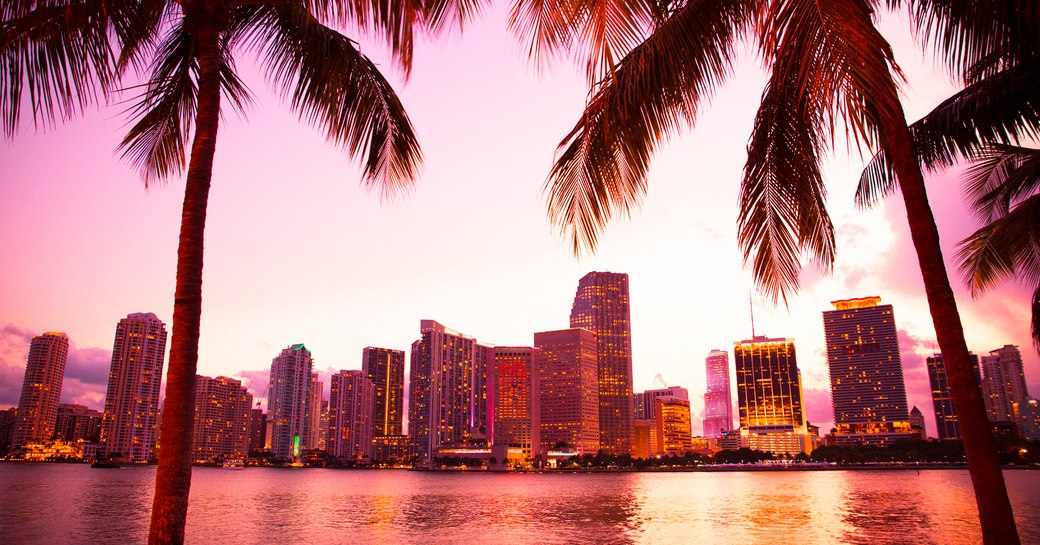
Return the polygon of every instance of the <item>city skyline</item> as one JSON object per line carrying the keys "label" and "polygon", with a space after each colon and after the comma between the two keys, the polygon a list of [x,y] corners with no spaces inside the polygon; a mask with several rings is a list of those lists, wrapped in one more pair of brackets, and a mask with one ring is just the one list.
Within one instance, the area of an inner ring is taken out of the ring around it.
{"label": "city skyline", "polygon": [[[254,395],[265,386],[271,354],[290,343],[304,341],[317,353],[315,369],[327,384],[331,370],[355,369],[358,349],[371,345],[407,350],[416,320],[428,315],[497,345],[527,345],[532,331],[563,328],[574,282],[589,270],[624,271],[632,276],[633,389],[641,391],[665,384],[681,384],[691,391],[695,433],[701,426],[704,387],[703,354],[750,335],[745,296],[751,284],[734,241],[735,196],[748,132],[763,82],[750,61],[704,112],[696,128],[677,137],[657,155],[644,208],[608,227],[598,255],[574,260],[565,241],[550,232],[539,187],[551,164],[554,145],[577,119],[586,94],[578,68],[559,62],[539,77],[504,28],[504,10],[498,8],[467,30],[466,37],[419,44],[412,80],[398,89],[414,121],[429,162],[410,196],[386,205],[356,188],[357,171],[315,132],[265,96],[246,124],[230,117],[221,129],[207,248],[199,375],[240,377]],[[95,111],[50,132],[23,132],[0,148],[10,181],[0,189],[0,245],[19,258],[1,265],[0,407],[16,405],[30,336],[55,329],[67,332],[73,345],[62,401],[102,407],[112,323],[129,312],[152,312],[170,324],[180,181],[143,190],[133,169],[112,156],[123,130],[117,107]],[[831,421],[820,311],[836,298],[876,294],[898,307],[910,405],[929,407],[925,358],[935,347],[918,273],[906,274],[914,259],[898,199],[870,213],[853,210],[850,194],[862,160],[839,149],[827,168],[838,241],[838,261],[830,278],[806,268],[802,290],[786,309],[755,297],[757,329],[796,339],[811,422]],[[1007,343],[1020,345],[1031,390],[1039,392],[1040,362],[1027,337],[1027,290],[1013,284],[973,301],[953,273],[952,247],[971,230],[953,171],[931,177],[930,188],[971,351],[984,354]],[[907,109],[911,119],[927,111],[953,88],[941,71],[935,71],[895,20],[883,26],[909,79]],[[449,259],[415,231],[426,226],[457,237],[457,245],[488,250]],[[280,215],[286,202],[306,203],[308,210],[291,221]],[[280,256],[291,248],[312,260],[305,270]],[[498,140],[486,137],[493,127],[518,128]],[[384,262],[381,268],[352,266],[371,255]],[[487,259],[497,249],[514,252],[507,263]],[[267,89],[256,77],[246,82],[262,97]],[[461,110],[480,110],[473,119],[458,119]],[[67,161],[45,160],[60,150]],[[416,272],[416,261],[434,264]],[[680,349],[674,339],[690,339]]]}

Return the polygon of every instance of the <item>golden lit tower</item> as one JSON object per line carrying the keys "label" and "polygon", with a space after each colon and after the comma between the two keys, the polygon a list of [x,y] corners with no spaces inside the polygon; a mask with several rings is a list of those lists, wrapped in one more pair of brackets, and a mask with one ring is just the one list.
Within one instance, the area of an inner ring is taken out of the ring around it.
{"label": "golden lit tower", "polygon": [[570,316],[570,327],[586,329],[596,334],[599,394],[599,423],[601,448],[607,453],[620,455],[632,452],[633,422],[633,390],[632,367],[631,324],[629,293],[629,278],[626,273],[590,272],[579,281]]}
{"label": "golden lit tower", "polygon": [[492,386],[489,390],[491,395],[492,431],[493,444],[522,448],[527,458],[537,455],[540,442],[539,377],[534,363],[538,349],[530,347],[494,347],[494,371],[490,373]]}
{"label": "golden lit tower", "polygon": [[758,336],[734,344],[734,348],[740,427],[741,435],[747,438],[749,446],[754,449],[777,453],[794,454],[811,451],[810,439],[807,434],[800,372],[797,365],[795,348],[793,339]]}
{"label": "golden lit tower", "polygon": [[403,404],[405,355],[404,351],[373,347],[367,347],[363,349],[362,369],[375,386],[375,397],[373,407],[373,436],[401,435],[403,427]]}
{"label": "golden lit tower", "polygon": [[831,302],[836,310],[823,311],[823,317],[836,430],[835,439],[838,445],[862,443],[876,445],[886,445],[896,440],[910,438],[909,412],[892,305],[880,305],[881,297],[865,297]]}
{"label": "golden lit tower", "polygon": [[375,397],[375,388],[365,371],[339,371],[331,377],[329,409],[329,431],[327,445],[328,452],[342,461],[357,461],[372,456],[373,404]]}
{"label": "golden lit tower", "polygon": [[29,351],[12,437],[12,446],[18,446],[25,443],[49,440],[54,435],[63,380],[69,345],[68,337],[64,333],[56,332],[49,332],[32,338]]}
{"label": "golden lit tower", "polygon": [[110,454],[118,453],[132,461],[146,461],[154,457],[160,413],[159,404],[160,390],[167,334],[164,324],[153,313],[136,313],[129,315],[118,323],[115,337],[105,404],[105,413],[102,426],[101,439],[105,453]]}

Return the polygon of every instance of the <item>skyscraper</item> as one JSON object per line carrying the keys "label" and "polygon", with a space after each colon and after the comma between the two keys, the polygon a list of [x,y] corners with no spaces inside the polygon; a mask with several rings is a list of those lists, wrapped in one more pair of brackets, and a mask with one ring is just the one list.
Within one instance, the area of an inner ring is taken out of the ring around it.
{"label": "skyscraper", "polygon": [[732,405],[728,352],[716,349],[711,351],[705,361],[706,366],[707,386],[704,400],[705,408],[703,427],[703,436],[707,438],[721,438],[723,430],[733,430]]}
{"label": "skyscraper", "polygon": [[293,344],[283,350],[272,362],[269,387],[268,409],[267,414],[271,424],[271,448],[274,458],[281,460],[294,460],[300,457],[304,449],[309,447],[304,443],[310,436],[310,423],[308,419],[308,406],[313,394],[312,377],[313,358],[310,351],[302,344]]}
{"label": "skyscraper", "polygon": [[734,344],[734,349],[741,437],[746,437],[751,448],[777,453],[794,454],[811,451],[810,439],[807,433],[800,372],[797,365],[795,348],[793,339],[758,336]]}
{"label": "skyscraper", "polygon": [[266,442],[267,420],[266,415],[260,407],[258,402],[257,407],[251,408],[250,413],[249,430],[249,452],[264,450]]}
{"label": "skyscraper", "polygon": [[69,345],[68,337],[64,333],[56,332],[49,332],[32,338],[29,350],[12,438],[12,446],[18,446],[25,443],[49,440],[54,434],[57,415]]}
{"label": "skyscraper", "polygon": [[595,334],[582,328],[534,333],[534,343],[538,351],[534,356],[538,374],[541,435],[541,450],[546,451],[564,448],[574,449],[578,454],[595,454],[600,448],[600,413],[597,377],[597,344]]}
{"label": "skyscraper", "polygon": [[671,396],[660,396],[655,399],[655,421],[657,433],[657,454],[666,455],[681,455],[692,450],[691,418],[689,400]]}
{"label": "skyscraper", "polygon": [[317,373],[311,373],[308,396],[306,417],[307,421],[307,435],[303,442],[305,449],[325,449],[325,427],[322,425],[323,421],[323,395],[324,385]]}
{"label": "skyscraper", "polygon": [[403,427],[403,412],[405,351],[373,347],[365,347],[363,351],[362,369],[375,386],[375,395],[373,409],[373,436],[388,435],[401,435]]}
{"label": "skyscraper", "polygon": [[[959,440],[960,438],[957,416],[950,390],[946,368],[941,354],[935,354],[926,360],[939,440]],[[979,359],[977,355],[969,353],[969,357],[973,365],[977,381],[981,384],[981,377]]]}
{"label": "skyscraper", "polygon": [[911,436],[916,439],[923,440],[927,440],[927,432],[926,423],[922,412],[915,406],[909,411],[909,421],[911,432]]}
{"label": "skyscraper", "polygon": [[244,458],[248,455],[250,414],[253,398],[239,380],[221,376],[215,378],[196,375],[195,423],[193,430],[193,459],[198,462],[208,462],[229,458]]}
{"label": "skyscraper", "polygon": [[997,423],[1015,422],[1013,404],[1025,402],[1029,397],[1024,376],[1023,363],[1018,347],[1013,345],[1007,345],[991,351],[989,356],[983,356],[981,363],[983,374],[982,389],[990,422]]}
{"label": "skyscraper", "polygon": [[101,435],[102,447],[106,454],[119,454],[131,461],[146,461],[154,457],[160,413],[159,400],[167,332],[163,323],[153,313],[134,313],[121,320],[117,325],[105,404],[105,412]]}
{"label": "skyscraper", "polygon": [[411,351],[409,422],[409,434],[414,454],[422,460],[429,461],[438,446],[466,441],[474,437],[475,426],[480,424],[475,420],[474,393],[480,393],[480,386],[474,387],[474,381],[480,377],[475,370],[479,350],[475,339],[448,328],[432,320],[420,320],[421,338],[412,344]]}
{"label": "skyscraper", "polygon": [[607,453],[620,455],[632,452],[633,388],[632,367],[631,324],[629,293],[629,278],[626,273],[590,272],[579,281],[570,316],[570,327],[586,329],[596,334],[599,390],[599,423],[601,448]]}
{"label": "skyscraper", "polygon": [[836,430],[835,439],[838,445],[862,443],[876,445],[882,445],[910,437],[909,415],[896,329],[892,305],[880,305],[881,297],[866,297],[833,301],[835,310],[823,311],[823,316]]}
{"label": "skyscraper", "polygon": [[332,375],[329,406],[329,434],[327,444],[328,452],[342,461],[358,461],[372,457],[373,417],[374,400],[376,395],[375,387],[365,371],[351,370]]}
{"label": "skyscraper", "polygon": [[539,378],[535,362],[537,349],[530,347],[494,347],[494,366],[491,375],[492,379],[491,398],[493,402],[492,416],[493,444],[522,448],[528,458],[536,455],[540,446],[540,429]]}

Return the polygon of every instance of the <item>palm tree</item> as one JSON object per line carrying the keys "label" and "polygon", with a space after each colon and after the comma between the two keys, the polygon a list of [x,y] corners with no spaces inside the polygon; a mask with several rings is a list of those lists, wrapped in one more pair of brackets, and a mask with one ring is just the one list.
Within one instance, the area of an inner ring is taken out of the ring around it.
{"label": "palm tree", "polygon": [[312,0],[5,0],[0,11],[0,120],[9,138],[18,130],[23,105],[30,106],[34,122],[52,126],[115,92],[126,73],[149,72],[136,103],[128,110],[135,122],[122,143],[123,156],[139,168],[146,184],[184,173],[186,144],[194,132],[187,171],[179,240],[170,355],[149,543],[183,543],[190,480],[194,393],[200,326],[204,228],[222,99],[239,110],[251,99],[235,70],[234,53],[249,52],[259,60],[268,79],[300,117],[326,132],[326,137],[353,157],[363,158],[364,185],[389,196],[408,188],[417,175],[422,156],[414,131],[398,97],[373,62],[359,52],[354,41],[325,25],[329,23],[369,29],[385,39],[406,76],[411,65],[414,34],[423,29],[436,31],[467,19],[480,4],[466,0],[428,0],[424,2],[381,2]]}
{"label": "palm tree", "polygon": [[[598,0],[518,1],[511,21],[536,58],[583,50],[592,95],[579,122],[559,145],[556,162],[547,179],[549,217],[572,241],[575,252],[595,249],[599,232],[617,213],[628,214],[646,192],[646,174],[656,146],[679,127],[693,124],[702,99],[718,88],[732,70],[735,43],[744,35],[753,35],[770,74],[750,139],[740,198],[737,239],[759,287],[776,301],[797,290],[801,254],[808,254],[829,269],[834,259],[834,231],[827,213],[820,160],[842,120],[847,138],[867,147],[886,149],[903,198],[939,345],[945,357],[962,430],[985,543],[1019,543],[1017,531],[978,386],[972,373],[960,319],[947,275],[916,152],[896,88],[902,77],[889,46],[871,22],[878,1],[822,2],[818,0]],[[1029,2],[908,0],[915,27],[960,69],[977,66],[986,58],[994,67],[1029,52],[1020,27],[1036,27],[1035,7]]]}

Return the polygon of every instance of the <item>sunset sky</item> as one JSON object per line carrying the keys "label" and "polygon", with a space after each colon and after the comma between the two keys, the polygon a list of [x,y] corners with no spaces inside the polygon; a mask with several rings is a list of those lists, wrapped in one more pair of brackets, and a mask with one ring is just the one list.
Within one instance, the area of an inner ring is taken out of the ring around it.
{"label": "sunset sky", "polygon": [[[707,352],[751,336],[749,292],[753,285],[736,246],[737,193],[751,128],[765,78],[753,54],[747,53],[729,82],[701,113],[696,127],[674,136],[655,158],[643,208],[607,228],[597,254],[577,259],[546,219],[543,185],[556,145],[579,118],[588,91],[581,68],[564,60],[539,71],[507,29],[504,3],[464,31],[419,44],[411,78],[404,83],[377,42],[363,46],[393,81],[417,131],[426,159],[414,191],[391,203],[359,188],[360,168],[274,96],[248,56],[239,56],[239,67],[256,98],[245,119],[228,110],[220,129],[207,227],[199,374],[239,376],[262,396],[272,358],[289,343],[306,343],[324,377],[336,369],[360,369],[363,346],[405,349],[418,337],[420,319],[433,319],[492,345],[530,345],[535,331],[565,328],[578,279],[592,269],[630,274],[635,390],[675,384],[691,390],[695,433],[700,433]],[[176,246],[184,179],[145,189],[133,167],[119,160],[115,150],[126,129],[125,104],[115,103],[46,132],[26,124],[14,139],[0,143],[0,327],[0,408],[17,405],[30,337],[45,331],[65,331],[73,344],[61,399],[102,409],[115,324],[131,312],[153,312],[171,328]],[[924,357],[937,350],[901,200],[894,198],[874,211],[855,210],[851,200],[864,159],[838,145],[827,165],[829,205],[837,230],[838,250],[834,273],[824,277],[810,265],[803,275],[801,292],[784,307],[752,294],[756,334],[795,338],[810,420],[829,429],[832,419],[821,313],[836,299],[876,295],[894,307],[910,404],[920,407],[936,435]],[[1021,347],[1032,396],[1040,395],[1040,363],[1028,336],[1029,288],[1014,283],[972,300],[951,263],[955,244],[976,228],[962,200],[956,171],[931,175],[928,184],[971,350],[980,355],[1009,343]],[[904,95],[908,116],[915,120],[956,89],[952,79],[916,46],[903,19],[887,15],[881,25],[910,81]]]}

